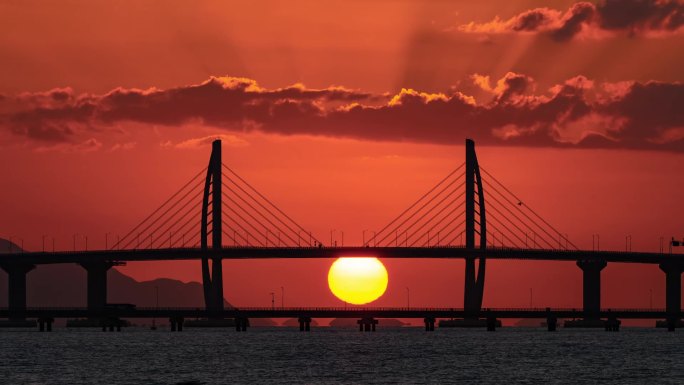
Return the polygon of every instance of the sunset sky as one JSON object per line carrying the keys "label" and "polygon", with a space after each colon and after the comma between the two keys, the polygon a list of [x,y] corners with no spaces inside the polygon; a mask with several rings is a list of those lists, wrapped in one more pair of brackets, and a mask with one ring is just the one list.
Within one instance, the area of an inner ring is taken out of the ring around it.
{"label": "sunset sky", "polygon": [[[9,1],[0,3],[0,237],[23,239],[26,249],[41,250],[41,236],[55,237],[57,249],[72,249],[72,234],[88,235],[89,248],[104,248],[105,233],[124,234],[207,164],[213,138],[223,138],[223,161],[321,240],[329,239],[331,229],[344,232],[345,244],[360,244],[363,229],[379,229],[464,160],[464,138],[475,139],[480,163],[581,248],[592,248],[592,234],[600,234],[601,249],[625,250],[625,237],[631,234],[633,250],[659,251],[660,237],[684,239],[684,2],[676,0],[540,1],[418,1],[414,0],[342,1]],[[286,305],[341,305],[327,288],[327,272],[332,260],[224,261],[225,299],[236,305],[270,305],[270,293],[286,289]],[[484,306],[529,306],[531,288],[533,306],[581,306],[581,272],[573,263],[495,262],[488,264]],[[388,290],[375,306],[404,305],[408,286],[412,305],[461,307],[463,296],[463,261],[384,260],[389,274]],[[651,288],[656,306],[664,306],[664,275],[654,266],[610,264],[603,272],[603,306],[648,307]],[[201,279],[199,262],[131,263],[120,270],[139,280],[167,277],[188,281]]]}

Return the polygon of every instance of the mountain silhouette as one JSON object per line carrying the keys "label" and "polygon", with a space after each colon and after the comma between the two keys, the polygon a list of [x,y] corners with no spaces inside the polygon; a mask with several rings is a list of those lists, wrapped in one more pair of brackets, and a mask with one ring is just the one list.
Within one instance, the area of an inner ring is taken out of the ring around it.
{"label": "mountain silhouette", "polygon": [[[166,278],[160,278],[148,281],[138,281],[120,272],[115,268],[108,270],[107,279],[108,303],[130,303],[140,307],[153,307],[157,305],[157,289],[159,307],[193,307],[204,308],[203,288],[201,282],[183,282],[178,280]],[[87,303],[86,281],[87,277],[85,269],[77,264],[61,264],[40,265],[27,274],[27,307],[85,307]],[[20,246],[0,237],[0,254],[13,253],[19,258],[22,251]],[[7,274],[0,269],[0,307],[8,307],[7,288],[8,290]],[[251,326],[276,326],[275,322],[270,319],[255,319],[250,321]],[[224,299],[224,307],[234,307]]]}
{"label": "mountain silhouette", "polygon": [[[108,303],[131,303],[141,307],[156,307],[156,288],[159,289],[159,307],[204,307],[203,292],[202,284],[195,282],[185,283],[177,280],[164,278],[140,282],[120,272],[114,267],[107,272]],[[32,307],[57,306],[85,307],[87,302],[86,285],[86,273],[85,269],[75,264],[54,264],[52,265],[39,265],[33,270],[27,274],[27,306]],[[7,276],[3,271],[0,275],[0,306],[7,306]],[[10,244],[6,239],[0,239],[0,253],[6,253],[10,250],[20,258],[21,250],[16,244]],[[225,306],[230,307],[229,303],[224,300]]]}

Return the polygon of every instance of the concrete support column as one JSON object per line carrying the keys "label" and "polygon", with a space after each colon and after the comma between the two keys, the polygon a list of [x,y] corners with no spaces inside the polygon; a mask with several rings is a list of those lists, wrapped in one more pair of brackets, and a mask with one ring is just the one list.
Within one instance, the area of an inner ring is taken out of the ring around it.
{"label": "concrete support column", "polygon": [[601,270],[606,267],[607,263],[603,260],[577,260],[577,266],[581,268],[583,272],[583,298],[584,320],[597,320],[600,318],[601,300]]}
{"label": "concrete support column", "polygon": [[35,266],[31,264],[21,263],[8,263],[0,266],[8,275],[8,301],[9,319],[13,321],[20,321],[25,320],[26,304],[27,293],[26,288],[26,277],[27,273],[35,268]]}
{"label": "concrete support column", "polygon": [[488,331],[495,331],[498,321],[496,318],[492,316],[488,316],[486,320],[487,330]]}
{"label": "concrete support column", "polygon": [[621,321],[617,319],[613,314],[612,316],[609,312],[606,322],[605,320],[605,331],[619,331],[621,323]]}
{"label": "concrete support column", "polygon": [[110,262],[88,262],[80,264],[87,272],[87,306],[89,311],[98,311],[103,309],[107,302],[107,271],[114,265]]}
{"label": "concrete support column", "polygon": [[425,327],[425,331],[434,331],[435,319],[434,317],[425,317],[424,320]]}
{"label": "concrete support column", "polygon": [[546,321],[547,319],[547,330],[550,331],[555,331],[557,330],[557,326],[558,320],[555,314],[551,313],[551,312],[550,308],[546,308],[547,316]]}
{"label": "concrete support column", "polygon": [[669,331],[674,331],[678,324],[681,318],[681,277],[684,266],[673,263],[663,263],[658,267],[665,273],[666,279],[666,322]]}
{"label": "concrete support column", "polygon": [[48,318],[40,318],[38,319],[39,331],[43,333],[46,329],[48,333],[52,331],[52,325],[54,321],[54,318],[46,317]]}
{"label": "concrete support column", "polygon": [[240,332],[240,331],[244,332],[247,331],[247,327],[249,326],[249,322],[248,318],[236,317],[234,320],[236,331]]}
{"label": "concrete support column", "polygon": [[120,332],[123,325],[124,327],[124,321],[117,317],[113,316],[108,316],[100,318],[100,323],[102,327],[102,331],[104,332],[108,331],[113,333],[115,331]]}
{"label": "concrete support column", "polygon": [[183,330],[184,318],[182,317],[171,317],[170,316],[169,321],[172,333],[176,331],[180,332]]}
{"label": "concrete support column", "polygon": [[364,318],[362,319],[357,321],[357,324],[359,324],[359,331],[364,331],[368,332],[370,331],[375,332],[376,330],[376,326],[379,322],[373,318]]}
{"label": "concrete support column", "polygon": [[311,317],[299,317],[298,322],[299,320],[300,331],[306,331],[306,332],[310,331]]}

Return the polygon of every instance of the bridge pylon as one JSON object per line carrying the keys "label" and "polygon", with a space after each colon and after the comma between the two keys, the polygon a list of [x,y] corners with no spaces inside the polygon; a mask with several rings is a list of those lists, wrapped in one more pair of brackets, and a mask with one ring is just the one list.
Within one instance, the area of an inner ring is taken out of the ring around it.
{"label": "bridge pylon", "polygon": [[[212,144],[212,150],[206,176],[202,204],[200,237],[202,250],[209,250],[209,239],[211,239],[211,249],[222,249],[222,191],[222,167],[221,140],[215,140]],[[221,257],[212,257],[211,272],[209,265],[209,258],[205,256],[201,259],[205,305],[208,310],[219,311],[224,310],[223,293],[222,262]],[[211,230],[208,229],[211,224]]]}
{"label": "bridge pylon", "polygon": [[[487,240],[485,200],[481,174],[475,150],[474,140],[466,139],[465,186],[465,218],[466,231],[465,229],[466,249],[486,249]],[[479,258],[477,274],[475,268],[475,257],[465,257],[465,266],[464,309],[468,318],[476,318],[480,311],[482,305],[485,276],[485,256]],[[476,244],[476,234],[479,234],[479,240]]]}

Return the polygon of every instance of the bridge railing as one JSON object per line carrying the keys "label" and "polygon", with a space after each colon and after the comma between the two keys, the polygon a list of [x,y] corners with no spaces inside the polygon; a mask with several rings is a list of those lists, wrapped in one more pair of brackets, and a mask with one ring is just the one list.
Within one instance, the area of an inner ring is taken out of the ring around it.
{"label": "bridge railing", "polygon": [[[312,246],[260,246],[252,245],[234,246],[230,245],[221,247],[225,250],[243,250],[247,249],[256,250],[279,250],[288,251],[324,249],[328,250],[345,249],[355,248],[372,250],[376,249],[380,250],[387,249],[443,249],[466,250],[466,246],[456,245],[435,245],[424,247],[398,246],[383,246],[381,247],[356,245],[340,246],[324,246],[320,247]],[[655,254],[664,255],[669,253],[661,252],[623,251],[615,250],[586,250],[535,248],[525,248],[494,246],[490,246],[484,251],[497,252],[519,252],[542,253],[580,254],[595,253],[612,255],[627,254],[644,254],[653,255]],[[196,251],[202,250],[200,246],[184,247],[158,248],[154,249],[145,248],[119,249],[68,250],[54,251],[26,251],[19,253],[2,253],[0,250],[0,254],[17,255],[26,254],[41,255],[78,254],[109,253],[114,254],[122,252],[162,252],[170,250],[177,251],[181,251],[185,250]],[[679,256],[682,254],[671,254],[674,256]],[[475,251],[481,252],[480,248]]]}
{"label": "bridge railing", "polygon": [[[358,311],[377,312],[407,311],[416,312],[463,312],[464,308],[430,307],[359,307],[355,306],[341,307],[279,307],[228,307],[223,310],[227,312],[234,311],[253,311],[268,312],[277,311],[286,312],[309,311],[352,312]],[[556,312],[582,312],[583,308],[548,308],[544,307],[528,308],[511,308],[482,308],[480,313],[493,312],[543,312],[547,311]],[[132,307],[123,309],[121,308],[112,307],[101,309],[105,311],[157,311],[161,312],[170,311],[196,311],[203,312],[208,311],[203,307]],[[603,308],[601,312],[639,313],[658,312],[666,312],[665,308]],[[85,307],[28,307],[26,311],[88,311],[89,309]],[[0,311],[8,311],[9,307],[0,307]]]}

